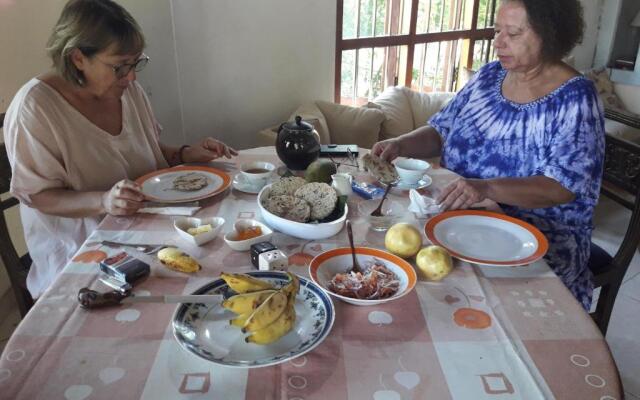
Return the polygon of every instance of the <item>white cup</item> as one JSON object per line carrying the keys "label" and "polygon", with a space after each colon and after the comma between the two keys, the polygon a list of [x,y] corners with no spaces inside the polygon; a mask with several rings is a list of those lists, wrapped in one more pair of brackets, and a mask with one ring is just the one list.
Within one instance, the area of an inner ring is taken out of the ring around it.
{"label": "white cup", "polygon": [[411,185],[416,184],[423,177],[426,172],[430,167],[430,165],[427,161],[415,159],[403,159],[395,162],[395,168],[400,178],[401,182]]}
{"label": "white cup", "polygon": [[268,180],[271,176],[275,170],[275,165],[267,162],[256,161],[254,162],[243,163],[240,167],[241,173],[247,183],[254,186],[258,185],[262,185],[266,184]]}

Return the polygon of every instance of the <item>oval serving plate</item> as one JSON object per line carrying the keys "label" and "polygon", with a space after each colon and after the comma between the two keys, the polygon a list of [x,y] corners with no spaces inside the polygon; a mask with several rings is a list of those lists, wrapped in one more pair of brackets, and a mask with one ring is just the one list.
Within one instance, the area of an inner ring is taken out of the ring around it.
{"label": "oval serving plate", "polygon": [[[335,317],[334,306],[329,296],[319,287],[308,279],[300,277],[300,290],[296,298],[295,308],[296,312],[296,321],[293,329],[277,341],[267,345],[247,344],[244,339],[249,334],[243,334],[240,329],[229,324],[229,320],[236,317],[234,313],[225,309],[219,304],[209,305],[197,303],[191,304],[182,304],[177,308],[172,321],[174,336],[183,348],[199,357],[217,364],[231,367],[248,368],[264,367],[281,363],[309,352],[324,340],[332,328]],[[287,274],[269,271],[253,271],[247,274],[270,282],[279,288],[288,282]],[[222,298],[228,290],[227,284],[220,278],[194,291],[194,294],[220,294]]]}
{"label": "oval serving plate", "polygon": [[[214,168],[201,166],[179,166],[151,172],[135,180],[141,186],[142,191],[149,200],[170,203],[177,203],[204,199],[215,195],[227,189],[231,183],[229,175],[222,171]],[[182,191],[173,189],[173,181],[180,176],[190,173],[198,173],[204,175],[207,180],[207,185],[199,190],[187,191]]]}
{"label": "oval serving plate", "polygon": [[545,255],[548,249],[548,242],[545,236],[534,226],[518,219],[502,214],[486,211],[466,210],[446,211],[430,219],[425,226],[425,233],[432,242],[445,248],[454,256],[464,261],[483,265],[514,266],[529,264],[539,259]]}

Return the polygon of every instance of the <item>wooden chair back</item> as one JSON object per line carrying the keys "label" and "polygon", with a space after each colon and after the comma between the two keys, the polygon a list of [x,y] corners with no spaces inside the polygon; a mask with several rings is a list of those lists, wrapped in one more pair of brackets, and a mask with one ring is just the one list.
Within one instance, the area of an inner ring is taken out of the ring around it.
{"label": "wooden chair back", "polygon": [[593,266],[593,260],[590,260],[590,266],[594,272],[594,281],[595,287],[601,287],[600,294],[595,310],[591,315],[601,331],[605,335],[618,291],[629,266],[634,256],[640,242],[640,146],[633,143],[618,139],[606,134],[606,146],[602,193],[613,199],[632,211],[631,217],[624,238],[614,256],[609,256],[606,265]]}
{"label": "wooden chair back", "polygon": [[[24,317],[34,302],[26,286],[26,279],[31,263],[31,259],[28,253],[20,257],[11,239],[7,222],[5,215],[5,211],[19,204],[18,200],[13,197],[9,197],[0,201],[0,258],[6,269],[18,306],[21,315]],[[10,188],[11,174],[11,170],[4,143],[0,143],[0,195],[4,195],[8,193]],[[0,114],[0,130],[3,126],[4,120],[4,114]]]}

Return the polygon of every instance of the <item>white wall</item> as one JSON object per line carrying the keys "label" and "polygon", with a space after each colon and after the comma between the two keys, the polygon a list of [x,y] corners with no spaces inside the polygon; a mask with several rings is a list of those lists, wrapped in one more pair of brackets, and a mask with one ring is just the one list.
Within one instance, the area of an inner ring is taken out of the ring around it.
{"label": "white wall", "polygon": [[583,7],[583,16],[585,24],[585,29],[582,43],[573,50],[572,54],[575,58],[575,68],[578,70],[585,70],[592,67],[596,51],[596,46],[598,38],[598,28],[603,0],[581,0]]}

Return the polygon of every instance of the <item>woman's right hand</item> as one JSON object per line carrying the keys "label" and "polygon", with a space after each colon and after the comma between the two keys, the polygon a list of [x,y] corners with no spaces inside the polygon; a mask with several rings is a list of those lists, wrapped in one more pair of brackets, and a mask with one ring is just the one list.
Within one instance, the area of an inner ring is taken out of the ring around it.
{"label": "woman's right hand", "polygon": [[398,138],[394,138],[381,141],[374,144],[371,151],[372,154],[384,160],[389,162],[400,156],[400,152],[401,150],[399,140]]}
{"label": "woman's right hand", "polygon": [[124,179],[118,182],[107,192],[104,193],[102,197],[102,204],[106,213],[113,215],[129,215],[133,214],[143,206],[144,196],[139,185],[132,181]]}

